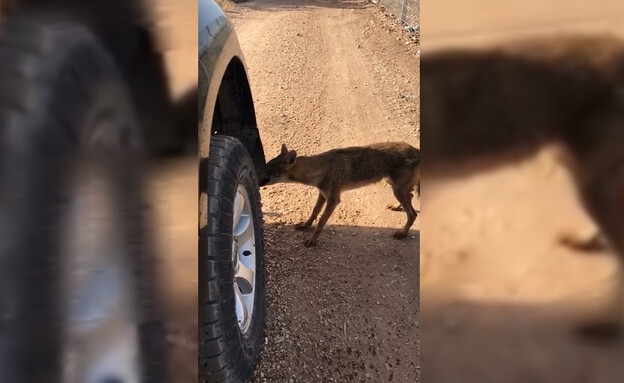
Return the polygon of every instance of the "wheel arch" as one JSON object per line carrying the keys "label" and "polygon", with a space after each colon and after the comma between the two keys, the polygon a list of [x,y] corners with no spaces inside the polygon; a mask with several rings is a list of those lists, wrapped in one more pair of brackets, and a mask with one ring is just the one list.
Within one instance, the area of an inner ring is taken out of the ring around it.
{"label": "wheel arch", "polygon": [[243,63],[239,58],[234,56],[228,65],[218,90],[212,122],[211,135],[227,135],[238,139],[250,153],[257,171],[263,169],[265,165],[264,152],[257,125],[254,104],[248,79]]}
{"label": "wheel arch", "polygon": [[199,72],[198,110],[200,155],[204,157],[208,155],[210,137],[214,135],[226,135],[239,139],[250,153],[257,171],[263,170],[266,164],[263,148],[257,124],[254,103],[243,54],[236,34],[231,24],[220,8],[212,1],[201,0],[199,4]]}

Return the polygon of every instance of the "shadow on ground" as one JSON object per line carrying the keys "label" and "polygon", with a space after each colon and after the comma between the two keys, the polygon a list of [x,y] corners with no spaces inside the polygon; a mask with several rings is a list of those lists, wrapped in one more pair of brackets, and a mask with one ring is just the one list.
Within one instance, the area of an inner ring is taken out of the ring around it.
{"label": "shadow on ground", "polygon": [[296,232],[293,226],[272,223],[265,226],[267,245],[266,269],[267,273],[267,340],[254,382],[288,382],[291,377],[297,382],[348,382],[352,381],[403,382],[417,382],[419,371],[418,309],[419,293],[419,232],[412,229],[410,239],[399,241],[392,238],[395,228],[388,228],[328,225],[319,239],[319,246],[307,249],[302,244],[311,232]]}
{"label": "shadow on ground", "polygon": [[595,383],[617,383],[623,381],[624,373],[621,362],[624,357],[624,343],[589,343],[578,338],[574,332],[575,327],[581,320],[577,308],[559,305],[541,305],[502,303],[482,303],[463,301],[439,302],[425,298],[422,308],[422,365],[426,366],[423,372],[423,381],[429,383],[455,382],[460,383],[541,383],[570,383],[574,382]]}

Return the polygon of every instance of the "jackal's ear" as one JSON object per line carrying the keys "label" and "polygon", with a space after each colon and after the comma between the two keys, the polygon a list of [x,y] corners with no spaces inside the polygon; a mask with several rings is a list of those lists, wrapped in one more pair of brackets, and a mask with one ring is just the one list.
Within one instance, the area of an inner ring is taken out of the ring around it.
{"label": "jackal's ear", "polygon": [[283,144],[281,148],[281,155],[286,156],[288,153],[289,152],[287,147],[286,144]]}
{"label": "jackal's ear", "polygon": [[285,156],[287,164],[290,165],[294,165],[294,162],[295,164],[297,158],[297,154],[296,151],[292,150],[294,151],[289,151]]}

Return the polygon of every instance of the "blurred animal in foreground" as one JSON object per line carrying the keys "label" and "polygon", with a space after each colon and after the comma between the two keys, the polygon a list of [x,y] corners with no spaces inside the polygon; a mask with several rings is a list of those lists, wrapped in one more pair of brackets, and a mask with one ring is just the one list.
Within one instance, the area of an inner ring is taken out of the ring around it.
{"label": "blurred animal in foreground", "polygon": [[[421,123],[423,134],[424,178],[457,177],[526,158],[547,145],[556,145],[563,148],[566,154],[566,164],[573,176],[585,208],[599,227],[606,240],[619,256],[622,269],[624,266],[624,43],[612,36],[561,36],[549,38],[526,40],[487,50],[447,50],[424,54],[421,58]],[[624,309],[624,274],[619,281],[620,291],[606,316],[581,327],[581,334],[611,339],[622,334],[621,322]],[[587,243],[587,250],[595,248],[599,241],[594,238]]]}

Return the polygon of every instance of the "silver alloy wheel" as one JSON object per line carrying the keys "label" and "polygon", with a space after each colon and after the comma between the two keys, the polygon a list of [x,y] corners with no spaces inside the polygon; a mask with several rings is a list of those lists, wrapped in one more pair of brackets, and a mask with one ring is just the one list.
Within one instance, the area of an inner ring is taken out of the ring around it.
{"label": "silver alloy wheel", "polygon": [[61,266],[68,276],[63,287],[67,301],[63,302],[65,309],[64,341],[63,359],[64,363],[63,382],[72,383],[101,383],[106,382],[139,383],[141,379],[140,362],[140,346],[135,291],[133,284],[133,271],[128,259],[120,222],[119,210],[115,203],[113,192],[110,188],[110,174],[100,174],[92,169],[80,173],[89,175],[74,182],[73,195],[65,223],[63,255],[66,263]]}
{"label": "silver alloy wheel", "polygon": [[235,309],[240,330],[245,335],[249,330],[251,325],[254,312],[254,304],[256,285],[256,249],[254,223],[251,201],[247,192],[243,185],[239,185],[235,197],[233,211],[233,231],[232,260],[234,271],[234,279],[233,283],[235,298]]}

